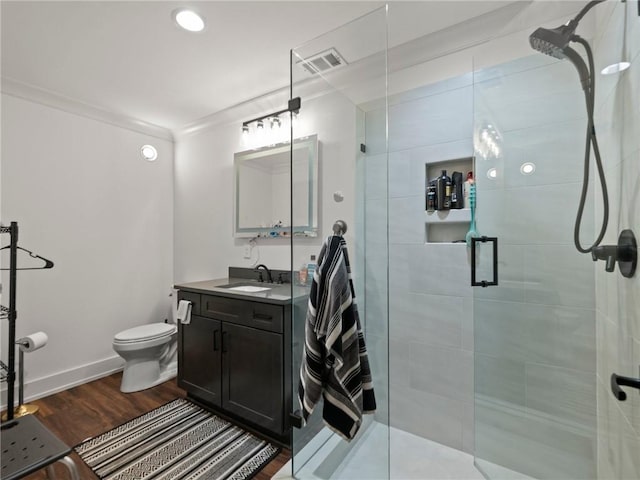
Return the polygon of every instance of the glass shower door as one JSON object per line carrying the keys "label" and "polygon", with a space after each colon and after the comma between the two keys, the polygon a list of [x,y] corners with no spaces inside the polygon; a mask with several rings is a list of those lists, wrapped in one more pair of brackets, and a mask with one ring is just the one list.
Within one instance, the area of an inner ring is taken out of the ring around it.
{"label": "glass shower door", "polygon": [[[312,270],[303,266],[316,262],[325,238],[334,234],[336,222],[342,221],[346,228],[339,232],[346,242],[350,263],[356,302],[367,348],[377,406],[375,415],[364,415],[357,436],[348,442],[323,420],[323,400],[319,401],[303,428],[292,428],[292,470],[296,478],[384,479],[389,477],[388,388],[388,319],[387,298],[388,272],[386,182],[387,161],[386,124],[386,8],[382,8],[292,50],[291,55],[291,98],[301,97],[300,112],[292,117],[291,138],[298,139],[317,134],[318,150],[317,228],[292,235],[292,270],[297,282],[292,311],[292,382],[294,418],[302,413],[297,397],[303,353]],[[298,204],[306,200],[308,187],[295,182],[297,163],[292,161],[292,215]],[[365,125],[362,107],[364,103],[382,106],[376,122]]]}
{"label": "glass shower door", "polygon": [[[489,242],[477,242],[476,279],[491,281],[497,267],[498,285],[474,288],[475,436],[475,458],[477,467],[491,480],[510,478],[596,478],[596,333],[594,265],[590,255],[579,254],[573,244],[573,228],[581,187],[585,131],[587,122],[584,98],[577,75],[570,63],[536,54],[498,65],[490,64],[490,53],[476,55],[474,78],[474,137],[478,235],[498,238],[497,259]],[[595,239],[593,188],[591,184],[581,230],[583,245]]]}

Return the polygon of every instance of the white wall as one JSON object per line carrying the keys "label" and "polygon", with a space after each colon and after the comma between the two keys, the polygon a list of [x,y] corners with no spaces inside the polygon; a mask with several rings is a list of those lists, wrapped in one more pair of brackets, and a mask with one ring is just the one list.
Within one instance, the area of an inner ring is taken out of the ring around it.
{"label": "white wall", "polygon": [[[17,286],[17,338],[41,330],[49,335],[49,343],[45,348],[25,355],[26,399],[45,395],[111,372],[122,365],[111,344],[114,334],[129,327],[166,319],[172,278],[173,221],[172,142],[51,107],[2,94],[2,166],[1,217],[4,224],[17,220],[20,230],[19,245],[50,259],[56,264],[52,270],[19,272]],[[149,143],[155,145],[159,156],[156,162],[147,162],[140,157],[140,146]],[[2,359],[7,360],[6,325],[3,321]],[[3,301],[8,304],[8,276],[3,272]],[[18,256],[21,266],[29,263],[29,256],[23,253]],[[3,254],[3,267],[9,264],[6,250]],[[3,236],[2,245],[8,244],[8,237]]]}
{"label": "white wall", "polygon": [[[250,259],[243,259],[243,248],[249,239],[233,239],[233,160],[235,152],[246,150],[241,137],[241,122],[269,112],[241,113],[239,108],[224,123],[179,137],[176,143],[175,176],[175,282],[194,281],[226,277],[228,266],[251,267],[259,261],[274,269],[290,269],[290,240],[286,238],[258,238]],[[355,150],[356,108],[339,94],[330,94],[311,100],[302,97],[302,107],[295,131],[295,138],[317,133],[319,144],[319,203],[321,207],[318,238],[297,238],[294,253],[295,269],[312,254],[317,254],[324,236],[330,234],[334,220],[341,218],[352,224],[354,216]],[[340,190],[346,195],[342,203],[333,202],[333,192]]]}
{"label": "white wall", "polygon": [[[621,74],[606,77],[597,74],[595,120],[608,186],[610,209],[609,225],[603,244],[615,244],[622,229],[631,229],[638,240],[640,236],[640,113],[640,17],[637,11],[637,2],[607,2],[594,9],[597,17],[598,35],[594,42],[596,72],[611,63],[623,60],[631,62],[630,68]],[[638,378],[640,364],[640,270],[630,279],[622,277],[618,271],[606,273],[603,262],[599,261],[595,266],[596,287],[598,428],[598,479],[627,479],[640,478],[640,396],[636,390],[626,388],[628,399],[621,403],[612,396],[609,380],[612,373]],[[594,196],[599,207],[595,213],[596,225],[603,219],[599,190]]]}

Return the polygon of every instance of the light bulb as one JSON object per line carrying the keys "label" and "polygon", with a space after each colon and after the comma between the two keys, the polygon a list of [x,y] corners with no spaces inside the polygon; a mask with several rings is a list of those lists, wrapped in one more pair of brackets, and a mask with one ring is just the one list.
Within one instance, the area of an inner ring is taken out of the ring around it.
{"label": "light bulb", "polygon": [[610,75],[618,73],[623,71],[629,68],[630,66],[630,62],[626,62],[622,61],[624,62],[620,62],[612,64],[607,66],[601,70],[601,74],[606,75]]}
{"label": "light bulb", "polygon": [[143,158],[149,161],[153,161],[157,159],[158,153],[157,155],[157,151],[154,146],[149,145],[145,145],[141,147],[141,153]]}
{"label": "light bulb", "polygon": [[177,24],[184,29],[191,32],[199,32],[204,29],[205,25],[203,18],[196,13],[190,10],[184,9],[180,9],[175,11],[174,12],[174,18]]}

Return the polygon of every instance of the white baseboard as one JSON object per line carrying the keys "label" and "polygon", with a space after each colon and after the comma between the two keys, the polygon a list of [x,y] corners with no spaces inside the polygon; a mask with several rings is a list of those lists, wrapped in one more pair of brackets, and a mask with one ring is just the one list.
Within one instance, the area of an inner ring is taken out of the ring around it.
{"label": "white baseboard", "polygon": [[[24,399],[25,403],[57,393],[74,387],[112,374],[123,369],[124,363],[123,359],[117,355],[108,358],[76,367],[46,376],[27,381],[24,387]],[[4,382],[0,394],[1,409],[5,409],[7,405],[7,386]],[[15,404],[18,405],[18,391],[17,374],[16,372],[15,399]]]}

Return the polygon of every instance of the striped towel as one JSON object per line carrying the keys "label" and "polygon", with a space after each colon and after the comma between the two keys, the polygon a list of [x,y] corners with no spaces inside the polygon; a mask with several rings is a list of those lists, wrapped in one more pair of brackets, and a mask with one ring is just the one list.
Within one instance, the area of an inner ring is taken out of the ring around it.
{"label": "striped towel", "polygon": [[320,252],[317,266],[312,282],[305,327],[305,340],[298,393],[304,421],[308,419],[322,394],[324,399],[323,418],[326,425],[347,440],[353,439],[361,425],[363,413],[375,412],[376,404],[366,347],[357,309],[345,239],[339,236],[329,236],[324,243]]}

